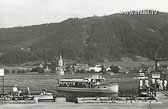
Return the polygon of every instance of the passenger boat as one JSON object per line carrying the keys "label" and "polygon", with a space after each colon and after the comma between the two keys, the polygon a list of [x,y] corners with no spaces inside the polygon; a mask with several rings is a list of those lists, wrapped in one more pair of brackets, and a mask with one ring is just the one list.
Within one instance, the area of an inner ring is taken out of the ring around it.
{"label": "passenger boat", "polygon": [[97,75],[96,76],[88,77],[90,78],[78,79],[60,79],[58,80],[57,91],[62,92],[74,92],[75,94],[79,93],[82,94],[89,95],[89,94],[93,96],[95,95],[96,96],[101,95],[101,96],[105,94],[118,94],[119,90],[119,85],[115,84],[117,83],[108,84],[104,84],[105,78],[101,77],[103,76]]}

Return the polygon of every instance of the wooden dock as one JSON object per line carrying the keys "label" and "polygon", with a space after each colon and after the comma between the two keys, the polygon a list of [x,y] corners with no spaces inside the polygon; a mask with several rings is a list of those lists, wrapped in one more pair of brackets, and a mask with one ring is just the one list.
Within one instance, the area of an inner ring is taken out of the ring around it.
{"label": "wooden dock", "polygon": [[77,103],[114,103],[119,104],[134,103],[150,103],[148,102],[154,103],[158,103],[158,100],[151,100],[150,97],[138,97],[135,99],[130,98],[132,97],[119,97],[112,99],[114,98],[108,97],[82,97],[84,98],[80,97],[78,98],[77,99]]}

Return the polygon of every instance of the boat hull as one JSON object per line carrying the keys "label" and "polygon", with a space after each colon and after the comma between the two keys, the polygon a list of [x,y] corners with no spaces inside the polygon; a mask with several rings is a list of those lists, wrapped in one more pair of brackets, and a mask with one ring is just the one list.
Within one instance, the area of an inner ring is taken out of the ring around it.
{"label": "boat hull", "polygon": [[75,92],[89,93],[118,93],[118,90],[113,88],[81,88],[67,87],[57,87],[57,91],[62,91]]}
{"label": "boat hull", "polygon": [[57,87],[57,92],[64,94],[65,96],[69,95],[76,96],[110,96],[117,95],[118,93],[118,85],[111,85],[113,86],[109,86],[105,88],[96,88],[98,87],[94,88],[83,88],[69,87]]}

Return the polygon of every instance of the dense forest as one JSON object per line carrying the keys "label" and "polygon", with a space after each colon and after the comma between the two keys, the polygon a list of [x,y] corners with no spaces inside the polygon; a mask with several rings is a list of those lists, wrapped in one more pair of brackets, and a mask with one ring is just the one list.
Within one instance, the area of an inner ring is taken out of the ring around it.
{"label": "dense forest", "polygon": [[107,16],[97,17],[97,16],[85,18],[80,19],[76,18],[69,19],[59,23],[55,23],[31,26],[10,28],[0,28],[0,62],[3,64],[14,64],[21,63],[38,60],[51,60],[59,56],[61,50],[64,58],[69,59],[84,61],[111,61],[120,60],[124,57],[133,60],[138,61],[144,58],[148,59],[152,59],[156,57],[168,57],[168,14],[159,12],[155,15],[131,15],[115,14]]}

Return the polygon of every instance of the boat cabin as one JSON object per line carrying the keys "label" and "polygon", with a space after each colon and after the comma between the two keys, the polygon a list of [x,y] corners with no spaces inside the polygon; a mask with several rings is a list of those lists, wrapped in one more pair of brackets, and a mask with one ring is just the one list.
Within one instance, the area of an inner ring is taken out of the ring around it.
{"label": "boat cabin", "polygon": [[58,86],[61,87],[72,87],[87,88],[92,88],[96,86],[101,85],[104,81],[105,79],[101,77],[93,78],[95,77],[89,77],[91,78],[77,79],[59,79],[58,82]]}

